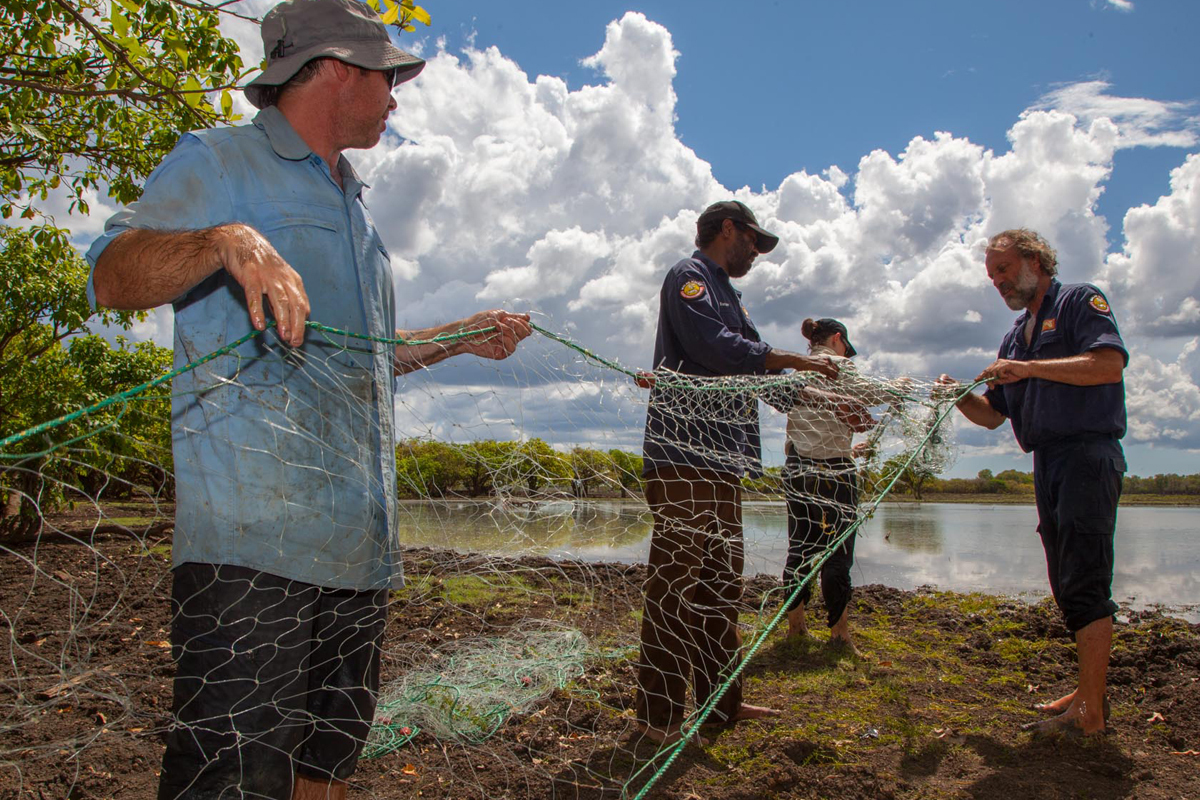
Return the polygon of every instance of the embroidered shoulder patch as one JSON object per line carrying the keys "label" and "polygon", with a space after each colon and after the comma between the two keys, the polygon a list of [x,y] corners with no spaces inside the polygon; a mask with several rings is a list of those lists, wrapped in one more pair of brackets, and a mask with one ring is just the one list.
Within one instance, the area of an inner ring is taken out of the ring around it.
{"label": "embroidered shoulder patch", "polygon": [[1104,297],[1098,294],[1091,297],[1089,301],[1090,305],[1097,311],[1101,313],[1108,313],[1110,309],[1108,304]]}
{"label": "embroidered shoulder patch", "polygon": [[1053,318],[1044,320],[1041,329],[1043,332],[1047,332],[1056,330],[1056,319]]}
{"label": "embroidered shoulder patch", "polygon": [[685,282],[680,291],[681,297],[686,300],[694,300],[703,296],[705,292],[705,285],[698,281],[694,281]]}

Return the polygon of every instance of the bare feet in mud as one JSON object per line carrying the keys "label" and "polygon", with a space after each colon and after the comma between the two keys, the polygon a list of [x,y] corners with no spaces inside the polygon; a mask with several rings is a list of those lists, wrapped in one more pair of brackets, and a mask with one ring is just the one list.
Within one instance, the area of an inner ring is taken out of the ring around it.
{"label": "bare feet in mud", "polygon": [[799,642],[809,637],[809,633],[806,622],[806,613],[805,606],[801,604],[787,613],[788,627],[787,641],[792,642]]}
{"label": "bare feet in mud", "polygon": [[1022,730],[1032,733],[1033,738],[1051,738],[1061,736],[1068,738],[1088,738],[1105,736],[1108,732],[1106,728],[1102,726],[1092,731],[1085,731],[1079,715],[1067,712],[1048,719],[1022,725]]}
{"label": "bare feet in mud", "polygon": [[829,647],[837,653],[844,654],[864,660],[869,660],[870,656],[859,650],[851,640],[837,636],[831,636],[829,643]]}
{"label": "bare feet in mud", "polygon": [[743,703],[734,717],[732,721],[737,721],[750,720],[781,716],[782,712],[778,710],[767,707],[751,705]]}
{"label": "bare feet in mud", "polygon": [[[1061,715],[1066,713],[1074,700],[1076,693],[1074,691],[1056,700],[1048,703],[1039,703],[1033,705],[1033,709],[1041,712]],[[1111,705],[1107,697],[1104,697],[1102,709],[1104,722],[1107,723],[1111,715]]]}
{"label": "bare feet in mud", "polygon": [[1038,711],[1056,714],[1062,714],[1067,710],[1074,699],[1075,695],[1074,690],[1072,692],[1052,702],[1035,704],[1033,708]]}

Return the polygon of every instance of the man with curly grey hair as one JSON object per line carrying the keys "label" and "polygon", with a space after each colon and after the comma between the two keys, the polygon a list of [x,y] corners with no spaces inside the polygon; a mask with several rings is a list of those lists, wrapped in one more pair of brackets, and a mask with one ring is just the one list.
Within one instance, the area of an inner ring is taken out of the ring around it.
{"label": "man with curly grey hair", "polygon": [[[1024,726],[1036,735],[1093,735],[1105,732],[1108,713],[1106,682],[1116,604],[1111,600],[1116,513],[1126,466],[1120,441],[1126,430],[1123,370],[1129,358],[1107,299],[1097,287],[1086,283],[1063,285],[1057,279],[1057,253],[1042,236],[1028,229],[1009,229],[990,238],[984,260],[988,276],[1010,309],[1025,311],[1002,341],[998,358],[975,379],[989,382],[983,395],[967,393],[956,404],[971,422],[993,430],[1009,419],[1022,450],[1034,453],[1035,496],[1052,594],[1077,642],[1079,669],[1077,689],[1038,708],[1055,716]],[[952,393],[957,382],[943,374],[938,382]]]}

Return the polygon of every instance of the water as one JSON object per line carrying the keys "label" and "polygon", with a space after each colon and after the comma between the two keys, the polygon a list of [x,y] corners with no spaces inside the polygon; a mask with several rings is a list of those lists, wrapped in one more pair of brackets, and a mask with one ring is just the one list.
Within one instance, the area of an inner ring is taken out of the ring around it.
{"label": "water", "polygon": [[[928,585],[947,590],[1009,595],[1035,600],[1048,594],[1044,556],[1036,530],[1036,511],[1034,506],[946,504],[883,504],[859,531],[853,580],[857,584],[879,583],[905,589]],[[483,503],[410,503],[401,507],[401,539],[406,543],[494,553],[531,553],[593,561],[640,562],[647,558],[651,528],[649,512],[637,504],[597,501],[574,506],[568,502],[502,512]],[[1119,510],[1113,596],[1126,610],[1161,606],[1190,621],[1200,623],[1200,508],[1124,507]],[[744,510],[747,573],[780,574],[786,555],[786,512],[782,502],[746,502]]]}

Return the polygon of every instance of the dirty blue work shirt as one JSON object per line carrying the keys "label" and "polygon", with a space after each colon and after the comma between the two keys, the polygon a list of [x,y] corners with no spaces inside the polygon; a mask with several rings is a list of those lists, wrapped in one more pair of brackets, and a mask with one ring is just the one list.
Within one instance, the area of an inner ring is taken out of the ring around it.
{"label": "dirty blue work shirt", "polygon": [[[395,518],[394,376],[391,347],[309,330],[300,349],[284,346],[271,329],[226,355],[173,379],[172,432],[177,501],[173,554],[174,565],[190,562],[238,565],[325,587],[367,590],[399,585],[402,579]],[[362,199],[364,185],[344,158],[339,161],[344,191],[332,180],[327,164],[311,150],[276,108],[266,108],[249,125],[186,134],[147,181],[142,199],[114,215],[86,256],[92,265],[114,237],[129,229],[195,230],[240,221],[260,231],[302,278],[311,306],[311,319],[347,331],[379,337],[394,337],[395,301],[389,259]],[[223,268],[174,301],[174,361],[177,369],[252,331],[243,290]],[[90,278],[87,289],[94,308],[96,299]]]}
{"label": "dirty blue work shirt", "polygon": [[[1086,387],[1039,379],[1030,379],[989,388],[984,396],[994,409],[1009,419],[1019,444],[1025,452],[1077,437],[1109,437],[1118,441],[1126,431],[1125,395],[1123,382]],[[1099,289],[1089,284],[1063,284],[1053,279],[1036,316],[1030,345],[1026,346],[1023,331],[1028,319],[1028,311],[1021,315],[1005,337],[999,350],[998,358],[1023,361],[1054,359],[1080,355],[1099,348],[1117,349],[1128,363],[1128,354],[1107,300]]]}
{"label": "dirty blue work shirt", "polygon": [[[742,302],[741,292],[734,288],[725,270],[698,251],[674,265],[666,276],[660,294],[659,316],[653,363],[655,369],[665,369],[700,377],[765,374],[765,356],[772,348],[761,339]],[[647,475],[665,465],[680,465],[735,474],[761,472],[761,449],[757,396],[747,392],[710,392],[656,387],[651,392],[644,438],[644,471]]]}

